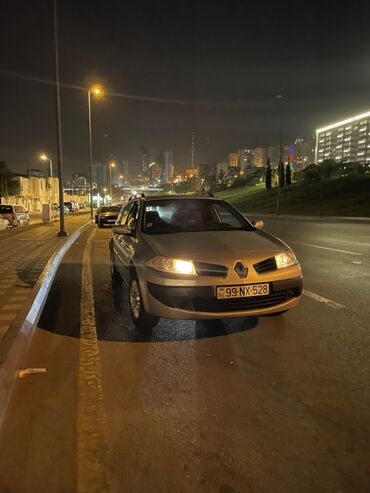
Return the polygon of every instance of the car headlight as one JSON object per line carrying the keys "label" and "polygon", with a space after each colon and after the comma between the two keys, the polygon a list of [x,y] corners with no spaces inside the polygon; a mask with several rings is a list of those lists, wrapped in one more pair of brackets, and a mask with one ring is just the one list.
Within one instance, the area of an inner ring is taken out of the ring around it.
{"label": "car headlight", "polygon": [[176,274],[187,275],[197,275],[193,262],[188,260],[184,260],[165,257],[160,256],[156,256],[146,262],[146,266],[159,271]]}
{"label": "car headlight", "polygon": [[296,258],[292,250],[291,251],[290,249],[283,252],[276,256],[275,255],[276,264],[278,269],[286,267],[297,264],[298,263]]}

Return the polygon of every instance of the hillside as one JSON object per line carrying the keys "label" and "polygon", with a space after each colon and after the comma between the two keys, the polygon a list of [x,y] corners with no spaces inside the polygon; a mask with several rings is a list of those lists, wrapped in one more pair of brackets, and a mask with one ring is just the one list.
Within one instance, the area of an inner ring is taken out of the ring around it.
{"label": "hillside", "polygon": [[[287,214],[346,216],[370,217],[370,176],[335,178],[312,184],[301,182],[295,183],[288,187],[283,187],[280,196],[280,214]],[[243,212],[253,212],[276,213],[276,199],[277,189],[266,190],[265,187],[260,186],[231,189],[216,193],[216,196],[227,200]]]}

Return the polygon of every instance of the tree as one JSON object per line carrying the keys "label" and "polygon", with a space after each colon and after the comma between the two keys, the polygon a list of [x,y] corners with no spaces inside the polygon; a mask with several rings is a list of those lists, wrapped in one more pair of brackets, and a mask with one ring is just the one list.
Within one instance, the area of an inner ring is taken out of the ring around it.
{"label": "tree", "polygon": [[272,175],[271,165],[270,158],[268,158],[267,163],[265,179],[266,189],[271,189],[272,185],[271,181]]}
{"label": "tree", "polygon": [[288,163],[286,167],[286,177],[285,175],[286,186],[291,185],[291,166],[289,162]]}
{"label": "tree", "polygon": [[285,169],[284,164],[282,160],[280,160],[279,165],[279,183],[280,187],[283,187],[285,183]]}
{"label": "tree", "polygon": [[225,173],[223,169],[222,168],[219,172],[218,177],[219,182],[222,183],[224,179],[225,175]]}

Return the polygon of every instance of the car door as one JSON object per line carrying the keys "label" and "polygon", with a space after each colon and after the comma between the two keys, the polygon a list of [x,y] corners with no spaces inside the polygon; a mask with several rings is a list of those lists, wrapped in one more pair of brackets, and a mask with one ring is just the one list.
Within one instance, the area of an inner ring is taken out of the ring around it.
{"label": "car door", "polygon": [[114,234],[115,238],[114,246],[116,249],[115,254],[117,258],[117,267],[125,280],[129,283],[130,272],[129,274],[130,267],[135,251],[137,244],[137,238],[135,233],[139,211],[139,201],[134,201],[122,210],[119,220],[119,224],[122,226],[127,226],[132,223],[134,233],[131,235]]}

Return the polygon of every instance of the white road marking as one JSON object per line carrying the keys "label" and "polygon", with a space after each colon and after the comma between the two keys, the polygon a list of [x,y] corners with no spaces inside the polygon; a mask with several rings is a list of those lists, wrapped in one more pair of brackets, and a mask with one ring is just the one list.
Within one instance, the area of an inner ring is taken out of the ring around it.
{"label": "white road marking", "polygon": [[81,299],[80,306],[81,314],[80,337],[80,353],[77,412],[77,493],[88,493],[108,491],[108,485],[106,475],[108,468],[104,462],[106,455],[106,442],[104,438],[104,430],[106,421],[103,404],[102,375],[96,326],[91,266],[91,255],[92,241],[96,230],[94,228],[89,237],[84,250],[82,272]]}
{"label": "white road marking", "polygon": [[338,252],[341,253],[349,254],[351,255],[362,256],[362,254],[358,252],[355,252],[344,250],[333,248],[321,246],[319,245],[309,244],[298,242],[292,240],[288,240],[289,243],[294,243],[294,244],[306,246],[320,249]]}
{"label": "white road marking", "polygon": [[352,264],[361,265],[362,265],[362,262],[360,261],[351,261]]}
{"label": "white road marking", "polygon": [[345,306],[332,300],[328,299],[305,289],[303,289],[303,294],[312,299],[319,302],[324,303],[333,308],[346,308]]}

